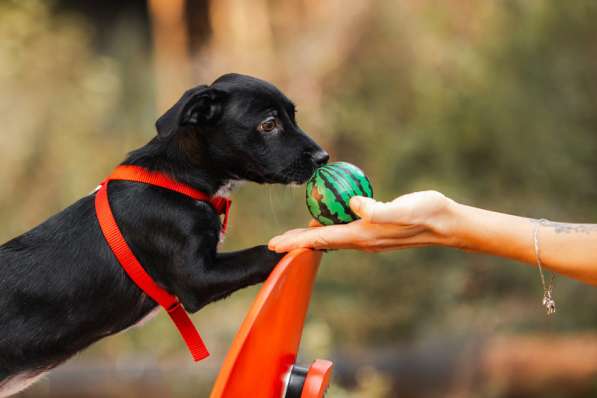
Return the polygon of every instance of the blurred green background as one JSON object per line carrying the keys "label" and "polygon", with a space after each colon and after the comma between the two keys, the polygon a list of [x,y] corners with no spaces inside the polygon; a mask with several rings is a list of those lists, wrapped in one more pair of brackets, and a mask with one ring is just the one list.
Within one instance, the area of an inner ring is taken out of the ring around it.
{"label": "blurred green background", "polygon": [[[87,193],[131,150],[144,144],[154,135],[153,121],[191,85],[207,83],[226,72],[248,73],[276,83],[298,106],[298,122],[331,153],[333,160],[346,160],[361,166],[371,178],[378,200],[388,200],[413,190],[436,189],[463,203],[521,215],[573,222],[596,222],[597,208],[597,2],[586,0],[429,1],[361,0],[179,0],[81,1],[1,0],[0,5],[0,182],[0,240],[5,241],[32,227]],[[510,261],[446,249],[417,249],[384,254],[326,253],[317,283],[301,350],[305,363],[317,357],[333,359],[337,363],[331,397],[595,397],[597,389],[597,289],[561,277],[555,284],[559,313],[548,322],[540,305],[541,285],[535,270]],[[251,287],[193,316],[215,355],[194,365],[164,314],[145,326],[104,340],[55,371],[19,397],[206,397],[231,340],[258,289]],[[303,189],[245,184],[234,194],[233,223],[223,249],[232,250],[265,242],[273,235],[308,222]]]}

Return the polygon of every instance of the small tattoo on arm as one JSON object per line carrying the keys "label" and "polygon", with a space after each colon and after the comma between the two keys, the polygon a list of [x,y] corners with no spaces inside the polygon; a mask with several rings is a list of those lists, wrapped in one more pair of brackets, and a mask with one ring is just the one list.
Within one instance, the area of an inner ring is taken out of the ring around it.
{"label": "small tattoo on arm", "polygon": [[[549,221],[542,223],[543,227],[553,228],[555,233],[560,234],[567,234],[576,233],[589,234],[597,232],[597,224],[585,224],[563,223]],[[536,222],[535,220],[531,220],[532,222]]]}

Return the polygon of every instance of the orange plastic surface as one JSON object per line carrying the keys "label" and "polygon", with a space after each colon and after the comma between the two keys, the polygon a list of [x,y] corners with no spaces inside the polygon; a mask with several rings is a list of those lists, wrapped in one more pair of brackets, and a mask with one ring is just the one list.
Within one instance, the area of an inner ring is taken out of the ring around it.
{"label": "orange plastic surface", "polygon": [[333,368],[333,363],[330,361],[317,359],[309,369],[303,389],[301,394],[301,398],[323,398],[329,386]]}
{"label": "orange plastic surface", "polygon": [[279,263],[262,287],[241,326],[226,357],[211,394],[209,398],[237,398],[241,397],[268,398],[280,398],[283,390],[283,378],[295,361],[310,300],[315,276],[321,259],[321,253],[305,249],[299,249],[288,254]]}

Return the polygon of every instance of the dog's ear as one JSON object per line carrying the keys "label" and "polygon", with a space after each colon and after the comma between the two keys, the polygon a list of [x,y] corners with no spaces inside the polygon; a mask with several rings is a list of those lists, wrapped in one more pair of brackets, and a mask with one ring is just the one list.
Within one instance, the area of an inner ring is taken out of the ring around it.
{"label": "dog's ear", "polygon": [[224,95],[222,91],[203,85],[186,91],[179,101],[157,120],[156,127],[159,136],[168,136],[177,130],[180,126],[199,125],[216,121],[221,113]]}
{"label": "dog's ear", "polygon": [[200,125],[206,123],[215,122],[221,114],[224,96],[223,92],[214,88],[208,87],[203,90],[199,93],[194,94],[184,105],[182,109],[180,120],[180,125]]}

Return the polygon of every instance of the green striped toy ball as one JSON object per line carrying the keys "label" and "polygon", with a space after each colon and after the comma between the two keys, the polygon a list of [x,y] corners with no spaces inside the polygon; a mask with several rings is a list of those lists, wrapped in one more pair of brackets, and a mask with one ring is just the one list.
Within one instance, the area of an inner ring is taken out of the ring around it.
{"label": "green striped toy ball", "polygon": [[307,207],[313,218],[323,225],[345,224],[356,220],[360,217],[353,213],[349,206],[350,197],[357,196],[373,197],[373,190],[370,182],[362,170],[356,166],[346,162],[336,162],[324,166],[317,169],[306,185],[306,199]]}

